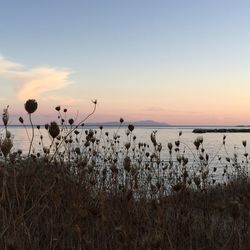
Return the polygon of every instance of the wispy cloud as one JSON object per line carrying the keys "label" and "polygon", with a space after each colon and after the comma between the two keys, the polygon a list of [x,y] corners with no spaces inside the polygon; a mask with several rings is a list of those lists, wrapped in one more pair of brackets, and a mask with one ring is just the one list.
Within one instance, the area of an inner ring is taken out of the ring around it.
{"label": "wispy cloud", "polygon": [[0,77],[8,79],[15,83],[15,88],[14,88],[16,95],[19,100],[25,100],[29,98],[42,98],[45,93],[47,94],[51,91],[58,90],[62,89],[68,86],[72,83],[69,78],[72,73],[69,69],[62,69],[51,67],[29,67],[17,63],[0,56]]}

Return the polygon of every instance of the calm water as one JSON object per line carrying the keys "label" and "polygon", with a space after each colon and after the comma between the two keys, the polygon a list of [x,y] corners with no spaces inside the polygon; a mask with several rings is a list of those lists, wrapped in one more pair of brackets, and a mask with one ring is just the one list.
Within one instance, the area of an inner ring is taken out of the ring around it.
{"label": "calm water", "polygon": [[[204,140],[204,148],[211,158],[217,153],[222,144],[223,133],[211,133],[201,134],[201,135],[192,133],[193,128],[189,127],[136,127],[133,132],[137,137],[136,142],[143,142],[152,144],[150,140],[150,135],[152,131],[157,130],[157,139],[158,143],[161,143],[163,147],[162,152],[163,157],[168,155],[167,145],[168,141],[174,143],[178,139],[178,135],[179,131],[182,131],[182,136],[180,137],[180,141],[188,145],[189,148],[182,144],[181,145],[182,150],[185,150],[187,155],[191,155],[191,151],[195,152],[195,148],[193,143],[197,136],[202,136]],[[242,155],[245,152],[242,144],[242,140],[246,140],[248,143],[245,151],[250,152],[250,133],[226,133],[226,148],[231,157],[235,153]],[[25,152],[27,152],[29,144],[29,140],[26,133],[25,129],[21,126],[12,126],[8,129],[14,137],[13,139],[14,143],[14,149],[21,149]],[[42,150],[42,146],[39,145],[40,132],[44,136],[44,142],[45,146],[49,146],[51,141],[47,131],[42,127],[39,132],[36,128],[35,131],[35,137],[34,144],[37,151]],[[121,127],[117,134],[121,136],[120,140],[123,145],[127,140],[127,138],[125,133],[127,129],[126,127]],[[103,134],[108,131],[111,139],[113,134],[117,131],[117,127],[103,127]],[[223,148],[219,153],[219,155],[224,156],[227,154]],[[82,135],[84,140],[84,132],[88,127],[83,127]],[[97,138],[99,137],[100,129],[91,127],[98,131]],[[31,135],[31,127],[27,128],[29,134]],[[5,131],[1,128],[2,133]],[[81,129],[78,130],[81,132]]]}

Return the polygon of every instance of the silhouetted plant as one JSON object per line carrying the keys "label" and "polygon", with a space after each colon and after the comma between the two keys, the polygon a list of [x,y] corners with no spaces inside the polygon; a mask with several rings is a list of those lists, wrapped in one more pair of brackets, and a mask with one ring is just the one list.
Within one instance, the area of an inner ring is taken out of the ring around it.
{"label": "silhouetted plant", "polygon": [[32,99],[28,99],[30,100],[27,100],[24,106],[25,106],[25,110],[26,110],[29,116],[30,123],[32,128],[32,134],[29,148],[28,157],[30,156],[31,148],[33,143],[34,137],[34,127],[32,122],[31,115],[33,113],[37,110],[38,105],[36,101],[37,100]]}

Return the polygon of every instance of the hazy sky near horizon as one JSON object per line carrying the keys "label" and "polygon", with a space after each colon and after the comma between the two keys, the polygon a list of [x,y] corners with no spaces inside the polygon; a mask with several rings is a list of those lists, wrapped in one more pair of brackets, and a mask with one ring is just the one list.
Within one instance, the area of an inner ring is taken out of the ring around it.
{"label": "hazy sky near horizon", "polygon": [[81,0],[42,0],[37,1],[29,0],[1,0],[0,17],[0,107],[4,108],[9,103],[13,122],[20,114],[24,114],[23,105],[26,99],[35,98],[40,106],[35,118],[38,123],[56,116],[54,106],[59,105],[69,108],[74,116],[78,110],[81,118],[92,109],[91,99],[98,99],[97,112],[90,121],[103,121],[118,120],[121,116],[126,120],[142,120],[149,119],[176,124],[250,124],[250,1],[214,0],[179,0],[175,1],[165,0],[105,0],[93,0],[89,1]]}

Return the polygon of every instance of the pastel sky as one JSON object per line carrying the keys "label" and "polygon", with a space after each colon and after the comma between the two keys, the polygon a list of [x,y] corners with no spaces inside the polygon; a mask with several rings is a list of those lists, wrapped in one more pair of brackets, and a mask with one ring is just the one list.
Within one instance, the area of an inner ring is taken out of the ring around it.
{"label": "pastel sky", "polygon": [[58,105],[68,108],[73,116],[79,111],[79,117],[84,117],[92,108],[91,99],[98,99],[97,111],[90,121],[110,121],[117,120],[121,117],[128,121],[139,120],[155,120],[172,124],[250,124],[250,1],[236,0],[118,0],[10,0],[6,1],[2,0],[0,12],[0,108],[10,104],[9,110],[14,124],[18,116],[25,114],[23,106],[26,99],[35,98],[40,105],[35,118],[37,122],[41,123],[57,117],[54,107]]}

